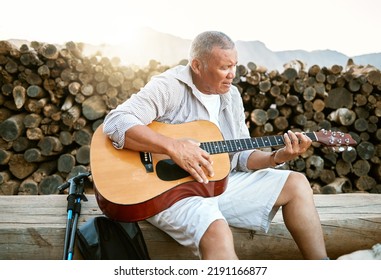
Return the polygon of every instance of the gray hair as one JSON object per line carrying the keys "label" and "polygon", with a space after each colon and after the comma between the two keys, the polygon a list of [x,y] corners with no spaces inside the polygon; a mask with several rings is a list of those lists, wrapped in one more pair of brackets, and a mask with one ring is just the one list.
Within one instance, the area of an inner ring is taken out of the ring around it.
{"label": "gray hair", "polygon": [[196,36],[191,45],[189,56],[190,63],[194,59],[207,59],[211,52],[214,47],[218,47],[222,49],[231,49],[235,48],[235,44],[230,37],[223,33],[218,31],[206,31]]}

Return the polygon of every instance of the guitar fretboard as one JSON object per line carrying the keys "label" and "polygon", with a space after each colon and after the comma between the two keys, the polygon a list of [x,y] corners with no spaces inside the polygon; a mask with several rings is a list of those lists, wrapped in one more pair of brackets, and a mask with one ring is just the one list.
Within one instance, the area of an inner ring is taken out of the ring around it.
{"label": "guitar fretboard", "polygon": [[[202,142],[199,146],[210,154],[228,153],[261,148],[270,147],[281,146],[285,144],[283,135],[276,135],[272,136],[268,136],[249,138],[244,139],[226,140],[220,141]],[[317,141],[317,138],[314,132],[306,133],[306,135],[313,141]]]}

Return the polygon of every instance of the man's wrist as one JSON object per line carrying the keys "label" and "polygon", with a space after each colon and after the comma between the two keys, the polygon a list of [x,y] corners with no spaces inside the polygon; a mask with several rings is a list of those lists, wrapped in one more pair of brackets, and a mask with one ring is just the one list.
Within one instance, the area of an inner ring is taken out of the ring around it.
{"label": "man's wrist", "polygon": [[273,167],[279,167],[285,164],[285,162],[277,162],[275,159],[276,153],[277,155],[278,150],[274,150],[276,151],[271,152],[270,157],[270,166]]}

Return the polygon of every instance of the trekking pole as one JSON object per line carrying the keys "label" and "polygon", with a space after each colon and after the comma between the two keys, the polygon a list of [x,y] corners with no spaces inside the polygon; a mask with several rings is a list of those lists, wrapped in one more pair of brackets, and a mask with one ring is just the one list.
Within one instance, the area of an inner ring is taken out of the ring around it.
{"label": "trekking pole", "polygon": [[68,203],[67,208],[67,219],[65,236],[64,245],[63,259],[66,260],[66,259],[70,260],[72,259],[74,250],[75,234],[81,209],[81,200],[87,201],[87,197],[83,194],[84,190],[84,179],[91,175],[90,171],[85,173],[81,173],[71,178],[66,182],[60,186],[58,188],[61,194],[67,188],[69,187],[69,193],[67,199]]}

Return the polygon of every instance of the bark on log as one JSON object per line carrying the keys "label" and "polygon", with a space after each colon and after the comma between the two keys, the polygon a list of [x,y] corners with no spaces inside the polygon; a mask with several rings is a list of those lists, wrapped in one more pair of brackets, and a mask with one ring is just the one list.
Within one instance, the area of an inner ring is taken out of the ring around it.
{"label": "bark on log", "polygon": [[4,150],[0,150],[0,165],[7,165],[11,158],[13,154],[12,152]]}
{"label": "bark on log", "polygon": [[73,138],[72,133],[71,133],[68,131],[61,131],[59,135],[59,139],[62,144],[62,145],[67,146],[71,145],[73,142]]}
{"label": "bark on log", "polygon": [[[4,121],[10,117],[12,116],[12,111],[6,108],[0,108],[0,123]],[[2,96],[1,94],[0,96]]]}
{"label": "bark on log", "polygon": [[38,114],[34,113],[32,113],[27,115],[26,115],[24,119],[23,118],[23,123],[26,128],[35,128],[39,127],[40,124],[42,120],[42,116]]}
{"label": "bark on log", "polygon": [[58,187],[64,183],[62,177],[56,174],[53,174],[43,178],[39,185],[39,194],[43,195],[52,194],[59,194]]}
{"label": "bark on log", "polygon": [[32,85],[28,87],[26,92],[29,97],[33,98],[40,99],[46,96],[47,95],[45,90],[39,86],[37,85]]}
{"label": "bark on log", "polygon": [[44,156],[50,156],[55,155],[61,152],[63,148],[62,144],[61,143],[57,137],[50,136],[46,136],[39,141],[38,146],[41,150],[41,154]]}
{"label": "bark on log", "polygon": [[44,44],[37,50],[44,58],[53,60],[58,58],[59,53],[57,48],[55,45],[51,44]]}
{"label": "bark on log", "polygon": [[0,184],[2,184],[10,180],[11,176],[10,172],[8,171],[1,171],[0,174]]}
{"label": "bark on log", "polygon": [[0,135],[4,140],[9,141],[7,142],[12,141],[16,139],[24,133],[25,127],[23,123],[23,120],[26,114],[23,113],[12,116],[6,120],[1,123],[0,124]]}
{"label": "bark on log", "polygon": [[95,120],[101,118],[106,114],[107,108],[107,107],[104,102],[100,96],[94,95],[85,100],[82,105],[82,112],[85,117],[89,120]]}
{"label": "bark on log", "polygon": [[328,92],[328,96],[324,99],[327,108],[336,109],[344,107],[347,108],[351,109],[353,106],[353,94],[343,87],[337,87],[339,88],[335,88]]}
{"label": "bark on log", "polygon": [[327,120],[333,121],[337,123],[345,126],[349,126],[353,124],[356,120],[356,113],[353,111],[347,108],[340,108],[330,113],[327,118],[329,119]]}
{"label": "bark on log", "polygon": [[70,127],[74,125],[74,123],[78,120],[81,115],[81,110],[80,106],[76,105],[70,108],[65,112],[63,112],[61,119],[64,124]]}
{"label": "bark on log", "polygon": [[27,149],[24,153],[24,159],[28,162],[41,162],[46,161],[50,158],[49,157],[42,155],[42,153],[40,149],[36,148],[29,148],[31,149]]}
{"label": "bark on log", "polygon": [[28,178],[21,182],[20,187],[18,191],[18,195],[37,195],[38,193],[38,184],[32,178]]}
{"label": "bark on log", "polygon": [[8,164],[9,166],[9,170],[12,174],[14,176],[19,179],[23,179],[27,177],[33,173],[38,167],[39,166],[35,163],[31,163],[26,161],[23,154],[14,154],[10,159]]}
{"label": "bark on log", "polygon": [[74,156],[70,154],[64,154],[60,156],[58,160],[58,171],[65,173],[69,173],[74,167],[76,162],[76,160]]}
{"label": "bark on log", "polygon": [[348,149],[342,152],[342,158],[345,162],[350,163],[354,162],[355,161],[357,157],[357,153],[356,149]]}
{"label": "bark on log", "polygon": [[261,109],[256,109],[252,112],[251,117],[251,119],[255,124],[259,126],[263,126],[268,120],[267,112]]}
{"label": "bark on log", "polygon": [[92,136],[92,132],[91,128],[87,127],[84,127],[86,128],[74,132],[73,135],[73,140],[78,144],[81,146],[88,145],[90,145]]}
{"label": "bark on log", "polygon": [[324,168],[324,161],[320,156],[314,155],[313,155],[306,160],[306,169],[307,167],[306,173],[309,178],[315,179],[319,177],[321,173]]}
{"label": "bark on log", "polygon": [[336,176],[334,171],[333,170],[323,169],[320,174],[320,178],[323,183],[328,184],[329,184],[335,180]]}
{"label": "bark on log", "polygon": [[28,128],[26,131],[26,135],[29,140],[41,140],[44,136],[43,131],[38,127],[34,128]]}
{"label": "bark on log", "polygon": [[80,92],[81,84],[78,82],[72,82],[68,85],[68,89],[71,94],[75,96],[76,95]]}
{"label": "bark on log", "polygon": [[38,168],[32,175],[33,180],[37,183],[39,183],[46,177],[50,175],[57,170],[57,161],[55,160],[51,160],[53,161],[44,162],[40,164]]}
{"label": "bark on log", "polygon": [[368,191],[375,187],[377,184],[376,180],[374,178],[367,175],[363,176],[361,176],[357,179],[355,181],[355,186],[358,190],[363,191]]}
{"label": "bark on log", "polygon": [[356,149],[359,157],[362,159],[367,160],[371,159],[374,156],[375,152],[375,148],[373,143],[366,141],[364,141],[357,145]]}
{"label": "bark on log", "polygon": [[13,98],[17,109],[19,109],[23,107],[25,103],[26,99],[26,90],[23,86],[19,85],[14,87],[12,92],[13,94]]}
{"label": "bark on log", "polygon": [[76,155],[76,161],[80,164],[86,165],[90,163],[90,145],[83,145],[79,148],[78,149]]}
{"label": "bark on log", "polygon": [[349,193],[353,191],[352,181],[345,177],[336,177],[334,181],[328,184],[330,186],[334,188],[336,193]]}
{"label": "bark on log", "polygon": [[20,183],[19,181],[15,180],[10,180],[1,184],[0,185],[0,195],[16,195],[18,192],[19,187]]}
{"label": "bark on log", "polygon": [[368,175],[369,172],[371,167],[369,162],[366,160],[357,160],[353,165],[353,172],[356,176],[361,177],[359,176],[364,176]]}

